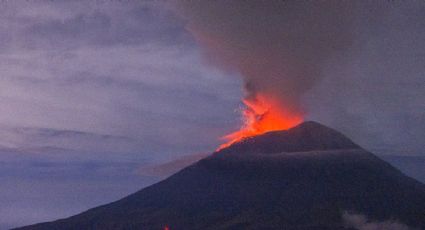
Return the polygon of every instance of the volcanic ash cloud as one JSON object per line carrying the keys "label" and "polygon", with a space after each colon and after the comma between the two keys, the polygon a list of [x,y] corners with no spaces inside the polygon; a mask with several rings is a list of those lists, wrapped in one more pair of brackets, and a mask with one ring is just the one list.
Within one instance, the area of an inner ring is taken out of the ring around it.
{"label": "volcanic ash cloud", "polygon": [[[245,119],[245,125],[240,132],[260,133],[268,130],[288,128],[302,121],[304,112],[300,103],[302,95],[322,78],[321,68],[328,58],[349,46],[351,38],[350,29],[351,20],[350,9],[350,4],[346,2],[328,1],[313,2],[309,1],[181,1],[176,7],[179,13],[187,22],[187,28],[194,36],[201,46],[208,60],[225,70],[238,72],[243,78],[244,82],[245,95],[244,102],[247,108],[244,113]],[[262,127],[258,131],[258,121],[269,124],[278,121],[283,121],[273,128]],[[273,121],[264,122],[268,117],[274,117]],[[271,106],[280,108],[269,110]]]}

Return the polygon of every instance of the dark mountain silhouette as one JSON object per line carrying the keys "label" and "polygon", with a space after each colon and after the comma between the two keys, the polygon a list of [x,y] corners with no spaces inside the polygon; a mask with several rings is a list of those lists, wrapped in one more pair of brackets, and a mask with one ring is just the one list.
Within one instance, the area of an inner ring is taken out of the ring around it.
{"label": "dark mountain silhouette", "polygon": [[180,171],[169,178],[113,203],[95,208],[69,218],[20,228],[30,230],[107,229],[162,229],[166,226],[173,230],[212,229],[354,229],[348,226],[344,219],[344,213],[354,213],[366,216],[368,220],[376,222],[392,220],[418,229],[425,228],[425,186],[406,176],[390,165],[360,147],[338,132],[314,122],[306,122],[287,131],[272,132],[246,139],[214,154]]}

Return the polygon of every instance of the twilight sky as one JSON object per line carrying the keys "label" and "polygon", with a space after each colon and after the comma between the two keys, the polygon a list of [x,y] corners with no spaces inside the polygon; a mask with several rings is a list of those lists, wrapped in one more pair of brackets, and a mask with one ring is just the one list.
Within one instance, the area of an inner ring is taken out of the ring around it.
{"label": "twilight sky", "polygon": [[197,45],[178,19],[158,2],[127,2],[97,1],[89,2],[49,1],[1,1],[0,6],[0,155],[1,168],[0,215],[0,229],[13,226],[49,220],[70,215],[91,207],[117,199],[153,182],[154,178],[139,175],[138,168],[173,159],[182,155],[214,150],[221,141],[219,137],[237,127],[239,119],[237,111],[241,92],[239,77],[230,77],[203,63]]}
{"label": "twilight sky", "polygon": [[203,64],[195,44],[180,22],[171,14],[150,3],[92,3],[40,2],[36,4],[23,1],[2,3],[1,30],[2,45],[0,61],[1,68],[0,101],[3,111],[0,116],[1,132],[1,146],[8,147],[30,148],[37,147],[56,147],[77,150],[111,151],[123,153],[137,153],[145,157],[210,150],[218,143],[218,137],[238,124],[233,111],[237,108],[240,92],[239,79],[226,76],[214,69]]}
{"label": "twilight sky", "polygon": [[[305,113],[307,119],[313,119],[340,130],[363,146],[380,154],[411,155],[424,157],[425,116],[425,4],[419,1],[369,4],[363,2],[349,8],[349,23],[336,26],[328,23],[344,23],[327,17],[317,30],[330,28],[337,38],[343,32],[345,37],[333,40],[327,36],[318,37],[327,40],[319,45],[345,44],[324,55],[314,49],[316,43],[308,27],[296,31],[296,36],[281,40],[272,32],[264,34],[256,33],[256,29],[274,25],[282,33],[299,27],[297,15],[303,15],[306,6],[283,1],[278,6],[295,10],[288,18],[284,13],[261,6],[248,7],[235,4],[228,6],[219,1],[213,6],[184,6],[157,1],[1,1],[0,6],[0,175],[0,229],[62,217],[76,213],[93,206],[114,200],[158,180],[156,176],[140,174],[140,167],[148,167],[186,155],[213,151],[221,142],[220,137],[235,130],[241,123],[239,115],[247,77],[233,62],[222,64],[231,56],[235,62],[245,54],[261,63],[279,63],[289,56],[266,52],[275,46],[261,47],[264,43],[276,44],[280,53],[296,44],[307,47],[300,53],[294,48],[290,53],[296,57],[286,63],[297,63],[288,73],[305,73],[298,68],[315,66],[308,74],[320,72],[320,76],[297,94],[297,104]],[[216,34],[221,39],[231,45],[225,55],[211,51],[202,34]],[[265,15],[274,16],[263,21],[245,20],[249,18],[260,18]],[[255,75],[247,78],[262,81],[267,77]],[[252,47],[256,52],[240,51],[241,47]],[[324,14],[320,6],[316,11],[318,20]],[[299,81],[295,78],[289,82],[297,85]],[[286,76],[276,76],[279,83]],[[227,13],[217,13],[224,7]],[[244,38],[246,28],[251,30]],[[260,67],[250,72],[259,72]]]}

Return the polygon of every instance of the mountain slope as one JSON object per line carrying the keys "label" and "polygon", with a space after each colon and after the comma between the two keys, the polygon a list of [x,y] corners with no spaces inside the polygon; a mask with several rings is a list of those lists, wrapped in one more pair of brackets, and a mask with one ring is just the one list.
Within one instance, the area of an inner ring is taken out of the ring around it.
{"label": "mountain slope", "polygon": [[162,229],[167,226],[174,230],[207,229],[347,229],[342,216],[346,211],[364,215],[375,221],[396,220],[409,226],[425,228],[425,185],[405,176],[393,167],[363,149],[338,132],[314,122],[307,122],[287,131],[272,132],[244,140],[218,152],[186,168],[165,180],[142,190],[116,202],[95,208],[70,218],[25,227],[20,229],[105,229]]}

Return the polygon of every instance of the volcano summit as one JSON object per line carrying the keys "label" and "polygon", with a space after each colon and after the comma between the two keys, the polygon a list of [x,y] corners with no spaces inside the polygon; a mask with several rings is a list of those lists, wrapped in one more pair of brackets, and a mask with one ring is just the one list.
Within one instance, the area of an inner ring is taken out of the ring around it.
{"label": "volcano summit", "polygon": [[314,122],[306,122],[286,131],[275,131],[245,139],[219,151],[160,182],[113,203],[91,209],[78,215],[52,222],[38,224],[21,228],[26,230],[83,229],[146,229],[151,230],[168,228],[173,230],[220,229],[362,229],[346,215],[361,215],[368,219],[366,224],[376,223],[384,229],[379,223],[388,223],[384,226],[400,226],[404,229],[413,228],[425,229],[425,185],[406,176],[393,167],[354,143],[339,132]]}

